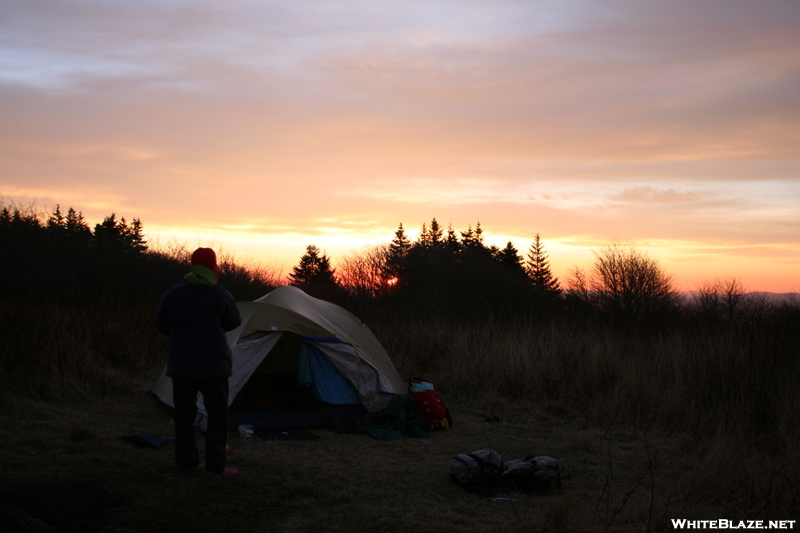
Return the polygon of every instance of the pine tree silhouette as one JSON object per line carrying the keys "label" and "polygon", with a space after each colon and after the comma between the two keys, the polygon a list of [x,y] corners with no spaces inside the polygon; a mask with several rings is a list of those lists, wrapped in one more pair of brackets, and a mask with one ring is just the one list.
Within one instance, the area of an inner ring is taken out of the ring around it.
{"label": "pine tree silhouette", "polygon": [[528,253],[528,259],[526,267],[527,272],[534,288],[538,292],[548,292],[558,294],[562,291],[557,278],[552,275],[550,268],[547,254],[544,250],[544,246],[540,238],[538,231]]}
{"label": "pine tree silhouette", "polygon": [[514,270],[518,270],[524,273],[523,260],[518,251],[514,246],[512,242],[508,240],[506,247],[501,250],[498,250],[494,255],[496,260],[503,266]]}
{"label": "pine tree silhouette", "polygon": [[294,266],[292,272],[289,276],[290,284],[300,288],[307,292],[325,296],[331,291],[339,287],[334,276],[335,270],[331,267],[330,260],[318,247],[312,244],[307,246],[306,253],[302,256],[298,265]]}

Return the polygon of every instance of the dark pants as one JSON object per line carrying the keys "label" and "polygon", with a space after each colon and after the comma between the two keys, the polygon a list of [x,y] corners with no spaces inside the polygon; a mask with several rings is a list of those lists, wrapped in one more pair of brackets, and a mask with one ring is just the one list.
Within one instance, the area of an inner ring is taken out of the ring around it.
{"label": "dark pants", "polygon": [[228,377],[212,380],[190,380],[173,378],[173,396],[175,408],[175,416],[176,464],[178,469],[184,471],[196,468],[200,462],[195,436],[194,423],[197,412],[196,400],[198,392],[202,393],[205,407],[208,415],[208,423],[205,438],[205,450],[206,470],[215,473],[221,473],[225,467],[227,451],[228,417]]}

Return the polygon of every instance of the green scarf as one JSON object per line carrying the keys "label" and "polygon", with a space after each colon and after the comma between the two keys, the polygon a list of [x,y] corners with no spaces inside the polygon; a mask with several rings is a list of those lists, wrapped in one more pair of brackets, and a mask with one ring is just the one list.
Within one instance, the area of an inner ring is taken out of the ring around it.
{"label": "green scarf", "polygon": [[184,278],[187,282],[197,287],[210,287],[218,283],[218,276],[210,269],[201,265],[195,265],[191,267],[191,272],[187,273]]}

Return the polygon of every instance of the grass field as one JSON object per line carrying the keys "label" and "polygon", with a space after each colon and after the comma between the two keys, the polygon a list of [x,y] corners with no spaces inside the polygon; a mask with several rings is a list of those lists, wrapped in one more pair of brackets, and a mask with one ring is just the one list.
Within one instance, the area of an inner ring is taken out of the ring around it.
{"label": "grass field", "polygon": [[[451,409],[456,426],[426,438],[386,441],[319,430],[316,441],[233,440],[231,464],[242,469],[238,476],[177,475],[171,444],[159,450],[137,448],[120,437],[129,433],[171,437],[171,412],[147,394],[164,366],[167,340],[154,329],[153,319],[160,295],[184,275],[189,252],[183,247],[148,253],[90,242],[88,233],[48,227],[31,212],[0,220],[0,515],[0,531],[79,532],[248,532],[384,531],[394,532],[661,531],[673,529],[671,519],[798,520],[800,513],[800,299],[795,293],[779,300],[744,292],[734,281],[646,313],[624,313],[602,305],[602,293],[570,292],[558,301],[520,301],[512,293],[496,291],[498,279],[478,270],[461,280],[421,278],[420,300],[395,294],[332,293],[371,328],[392,358],[401,378],[420,377],[435,382]],[[543,496],[512,494],[504,501],[468,494],[448,480],[448,467],[451,456],[489,446],[507,460],[536,454],[556,457],[566,476],[563,487]],[[274,272],[237,266],[222,256],[224,284],[241,302],[258,298],[279,282]],[[499,413],[501,422],[485,422],[484,412]],[[455,293],[440,293],[438,282],[445,282]],[[440,264],[430,272],[449,273]]]}
{"label": "grass field", "polygon": [[[557,403],[512,401],[499,396],[445,396],[455,419],[454,429],[432,433],[429,438],[379,441],[367,436],[316,430],[317,440],[291,441],[241,440],[233,432],[229,439],[235,450],[228,464],[240,468],[240,475],[180,474],[174,469],[172,443],[160,449],[139,448],[121,438],[123,434],[142,433],[160,437],[172,436],[171,411],[145,392],[150,383],[144,380],[100,402],[70,406],[24,402],[2,417],[1,499],[8,531],[115,532],[170,532],[440,531],[465,532],[488,531],[669,531],[672,518],[752,518],[765,515],[765,492],[742,507],[747,487],[719,485],[719,470],[740,470],[745,481],[755,457],[743,458],[736,442],[702,442],[688,436],[589,424],[586,417]],[[452,454],[490,447],[507,459],[546,454],[558,458],[565,474],[564,486],[544,496],[507,493],[515,501],[499,501],[466,493],[448,479],[448,466]],[[10,528],[12,517],[41,529]],[[500,415],[501,422],[487,422],[482,414],[491,410]],[[759,473],[774,476],[776,490],[783,486],[780,471]],[[776,518],[790,519],[784,508]]]}
{"label": "grass field", "polygon": [[[402,377],[421,376],[436,383],[453,414],[455,426],[424,439],[382,440],[318,430],[319,439],[303,441],[240,440],[233,434],[230,464],[241,469],[240,476],[179,475],[174,468],[172,444],[158,450],[138,448],[120,437],[129,433],[172,437],[171,411],[148,394],[163,366],[166,344],[152,326],[153,306],[77,307],[55,305],[27,306],[0,305],[0,319],[5,335],[0,338],[0,531],[113,532],[249,532],[384,531],[390,532],[671,531],[672,519],[783,520],[800,519],[800,356],[797,306],[732,326],[692,325],[644,334],[631,334],[588,321],[542,324],[494,319],[477,323],[447,324],[372,320],[368,323],[392,357]],[[448,467],[451,456],[489,446],[506,460],[544,454],[558,459],[566,476],[563,487],[543,496],[508,494],[514,501],[499,501],[466,493],[448,479]],[[499,413],[501,422],[485,422],[484,412]]]}

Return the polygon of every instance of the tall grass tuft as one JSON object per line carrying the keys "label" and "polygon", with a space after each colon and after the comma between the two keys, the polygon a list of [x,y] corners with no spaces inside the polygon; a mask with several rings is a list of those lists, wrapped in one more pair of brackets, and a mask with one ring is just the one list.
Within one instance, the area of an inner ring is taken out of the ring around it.
{"label": "tall grass tuft", "polygon": [[0,323],[4,330],[14,334],[3,336],[0,342],[0,381],[6,394],[40,401],[89,400],[104,397],[118,389],[130,387],[132,377],[147,373],[163,358],[158,355],[162,350],[163,342],[150,332],[152,328],[152,313],[140,306],[119,307],[67,306],[58,303],[24,306],[0,305]]}
{"label": "tall grass tuft", "polygon": [[711,434],[721,420],[732,427],[746,426],[754,433],[795,431],[787,428],[800,427],[799,392],[795,385],[800,377],[799,335],[791,329],[771,326],[796,309],[777,309],[762,322],[730,328],[673,327],[654,334],[631,334],[597,322],[577,325],[568,321],[554,321],[546,324],[503,320],[465,324],[439,324],[422,321],[393,322],[379,327],[380,336],[404,375],[423,374],[437,380],[443,388],[465,393],[488,390],[506,397],[565,402],[596,422],[607,424],[624,420],[677,430]]}

